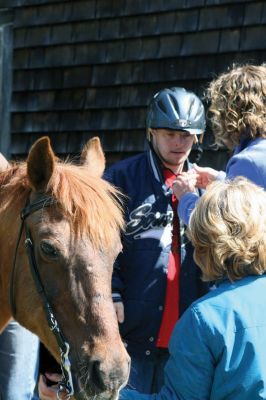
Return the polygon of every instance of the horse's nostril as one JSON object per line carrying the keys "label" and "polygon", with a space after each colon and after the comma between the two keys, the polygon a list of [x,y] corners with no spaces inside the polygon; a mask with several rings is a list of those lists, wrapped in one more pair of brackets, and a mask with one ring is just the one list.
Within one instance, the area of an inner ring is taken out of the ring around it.
{"label": "horse's nostril", "polygon": [[128,372],[126,367],[125,373],[120,366],[112,366],[112,368],[108,368],[104,362],[98,359],[91,362],[90,375],[90,382],[94,384],[95,387],[102,391],[109,391],[118,390],[121,386],[127,379]]}
{"label": "horse's nostril", "polygon": [[104,373],[101,369],[101,361],[99,360],[94,360],[91,369],[91,379],[95,386],[102,390],[106,390],[106,385],[105,380],[106,377]]}

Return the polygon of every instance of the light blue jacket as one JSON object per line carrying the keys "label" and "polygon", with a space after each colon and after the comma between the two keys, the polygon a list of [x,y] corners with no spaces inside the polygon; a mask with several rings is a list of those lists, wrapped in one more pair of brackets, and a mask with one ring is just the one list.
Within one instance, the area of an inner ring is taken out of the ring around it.
{"label": "light blue jacket", "polygon": [[[232,179],[238,176],[244,176],[256,184],[262,187],[266,190],[266,138],[259,138],[251,141],[244,141],[236,148],[233,156],[229,161],[226,168],[226,173],[221,171],[218,176],[218,179],[223,179],[225,178]],[[187,226],[190,215],[195,206],[195,205],[199,198],[196,193],[187,193],[179,200],[178,213],[179,217]]]}
{"label": "light blue jacket", "polygon": [[120,400],[253,400],[266,399],[266,314],[265,310],[266,298],[266,275],[261,276],[250,276],[234,283],[225,280],[214,290],[192,304],[176,325],[169,347],[170,357],[165,369],[165,384],[159,394],[146,395],[130,390],[123,390],[120,395]]}

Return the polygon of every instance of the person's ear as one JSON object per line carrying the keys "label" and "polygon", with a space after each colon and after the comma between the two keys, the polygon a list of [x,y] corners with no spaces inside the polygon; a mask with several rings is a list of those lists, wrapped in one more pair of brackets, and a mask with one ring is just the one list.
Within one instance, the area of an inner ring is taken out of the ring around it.
{"label": "person's ear", "polygon": [[151,140],[155,133],[155,130],[154,130],[150,128],[149,127],[149,132],[150,140]]}

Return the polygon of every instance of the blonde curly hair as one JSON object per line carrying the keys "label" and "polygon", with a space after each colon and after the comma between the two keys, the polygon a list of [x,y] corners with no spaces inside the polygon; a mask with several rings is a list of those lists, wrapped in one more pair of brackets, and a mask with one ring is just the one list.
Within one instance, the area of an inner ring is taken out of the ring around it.
{"label": "blonde curly hair", "polygon": [[215,142],[218,146],[225,145],[231,150],[238,145],[242,137],[248,137],[252,138],[261,137],[266,137],[266,133],[265,129],[266,123],[266,63],[259,66],[252,65],[236,66],[233,65],[232,69],[227,72],[222,74],[216,79],[210,83],[206,93],[206,97],[210,102],[209,114],[215,138]]}
{"label": "blonde curly hair", "polygon": [[191,215],[188,231],[188,236],[195,248],[194,259],[202,271],[204,281],[210,281],[228,278],[232,281],[237,280],[249,275],[262,275],[266,270],[266,191],[241,176],[231,181],[216,181],[210,185],[197,204]]}

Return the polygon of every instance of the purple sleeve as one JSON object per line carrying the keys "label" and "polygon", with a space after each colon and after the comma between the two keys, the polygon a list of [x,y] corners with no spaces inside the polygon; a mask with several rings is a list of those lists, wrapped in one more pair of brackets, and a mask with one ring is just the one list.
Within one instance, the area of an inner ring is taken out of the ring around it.
{"label": "purple sleeve", "polygon": [[188,225],[190,216],[199,198],[199,194],[189,192],[189,193],[184,194],[179,201],[178,208],[177,210],[179,218],[182,220],[185,225]]}

